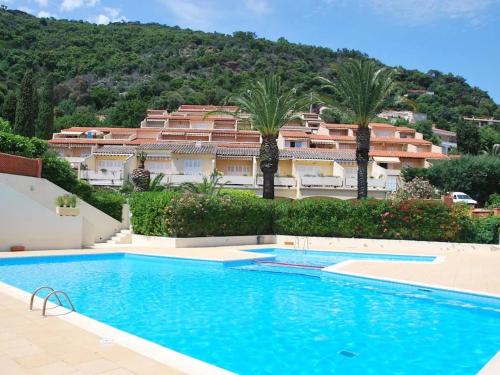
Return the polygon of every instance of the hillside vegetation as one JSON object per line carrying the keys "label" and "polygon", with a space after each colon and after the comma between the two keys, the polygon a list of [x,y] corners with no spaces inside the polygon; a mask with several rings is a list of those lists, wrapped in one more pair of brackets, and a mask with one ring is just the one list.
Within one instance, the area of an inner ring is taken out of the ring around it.
{"label": "hillside vegetation", "polygon": [[[303,93],[319,90],[320,84],[315,78],[319,75],[331,77],[331,65],[352,57],[369,58],[361,52],[345,49],[334,51],[330,49],[290,43],[284,39],[272,42],[246,32],[236,32],[231,36],[218,33],[207,33],[156,24],[124,23],[97,25],[84,22],[38,18],[19,11],[0,9],[0,107],[12,91],[16,93],[27,67],[34,70],[36,85],[40,86],[44,77],[50,72],[55,76],[56,127],[78,124],[101,124],[120,126],[138,126],[148,107],[174,109],[181,103],[200,104],[221,104],[229,94],[242,90],[250,81],[274,71],[281,75],[287,86],[293,86]],[[410,89],[421,89],[431,91],[435,94],[417,97],[411,108],[428,113],[431,119],[444,128],[454,127],[461,115],[494,116],[500,119],[500,107],[482,90],[472,87],[461,77],[434,71],[424,73],[397,67],[397,93],[403,95]],[[96,114],[106,116],[104,122],[97,119]]]}

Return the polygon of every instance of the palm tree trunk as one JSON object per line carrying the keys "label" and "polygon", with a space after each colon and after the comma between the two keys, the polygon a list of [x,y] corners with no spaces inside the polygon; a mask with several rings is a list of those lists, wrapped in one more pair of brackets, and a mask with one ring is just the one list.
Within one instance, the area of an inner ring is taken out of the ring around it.
{"label": "palm tree trunk", "polygon": [[267,172],[263,172],[263,198],[266,199],[274,199],[274,173]]}
{"label": "palm tree trunk", "polygon": [[357,147],[356,152],[356,158],[358,169],[357,180],[358,178],[358,191],[357,198],[360,199],[367,198],[368,194],[368,167],[370,144],[370,128],[363,126],[358,126],[356,138]]}
{"label": "palm tree trunk", "polygon": [[274,199],[274,175],[278,169],[279,155],[279,151],[277,143],[276,136],[262,136],[262,143],[260,149],[260,167],[263,174],[263,199]]}

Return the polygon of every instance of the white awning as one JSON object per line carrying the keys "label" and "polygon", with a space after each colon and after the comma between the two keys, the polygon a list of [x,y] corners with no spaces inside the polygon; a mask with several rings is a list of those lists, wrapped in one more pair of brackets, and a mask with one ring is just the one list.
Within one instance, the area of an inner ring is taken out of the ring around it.
{"label": "white awning", "polygon": [[61,131],[61,134],[68,135],[80,135],[84,133],[81,131],[63,131],[65,130]]}
{"label": "white awning", "polygon": [[400,163],[400,159],[397,157],[373,157],[374,161],[384,163]]}

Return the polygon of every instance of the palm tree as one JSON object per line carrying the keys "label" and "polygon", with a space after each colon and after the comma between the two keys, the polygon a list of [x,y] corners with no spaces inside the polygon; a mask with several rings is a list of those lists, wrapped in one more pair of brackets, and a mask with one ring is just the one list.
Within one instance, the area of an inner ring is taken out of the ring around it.
{"label": "palm tree", "polygon": [[133,170],[131,174],[131,179],[134,186],[134,191],[144,192],[149,190],[150,182],[150,170],[145,169],[144,165],[147,155],[143,152],[137,152],[138,167]]}
{"label": "palm tree", "polygon": [[240,108],[235,112],[220,110],[208,112],[205,117],[217,113],[224,113],[239,118],[241,113],[246,113],[252,128],[260,132],[262,140],[260,148],[260,168],[263,174],[263,198],[270,199],[274,199],[274,176],[278,169],[279,155],[279,151],[277,143],[277,138],[281,127],[293,120],[298,118],[298,111],[305,109],[310,101],[307,97],[297,96],[296,89],[286,90],[282,88],[281,80],[276,76],[272,75],[250,85],[246,91],[239,95],[231,97],[231,101]]}
{"label": "palm tree", "polygon": [[366,198],[368,194],[368,167],[370,144],[370,130],[368,126],[371,121],[384,107],[387,103],[387,99],[392,90],[393,86],[392,71],[385,68],[379,68],[375,62],[370,60],[350,60],[341,64],[336,67],[336,81],[331,81],[322,77],[319,78],[325,83],[324,87],[332,88],[342,101],[341,105],[354,114],[354,123],[358,125],[356,137],[356,158],[358,169],[358,199]]}
{"label": "palm tree", "polygon": [[495,156],[500,156],[500,144],[495,144],[490,147],[491,148],[486,147],[482,150],[482,154],[486,155]]}
{"label": "palm tree", "polygon": [[199,183],[186,182],[180,185],[179,189],[195,194],[202,194],[212,196],[219,196],[222,188],[227,184],[225,183],[221,183],[222,175],[220,172],[214,169],[209,178],[203,176],[203,182]]}

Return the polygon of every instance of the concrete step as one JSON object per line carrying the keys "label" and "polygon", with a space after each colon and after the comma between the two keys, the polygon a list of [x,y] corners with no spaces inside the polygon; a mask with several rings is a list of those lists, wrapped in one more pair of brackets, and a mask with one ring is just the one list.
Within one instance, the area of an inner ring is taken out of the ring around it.
{"label": "concrete step", "polygon": [[130,230],[121,230],[121,231],[117,233],[107,241],[106,242],[106,243],[111,244],[130,244],[132,241],[132,235]]}

